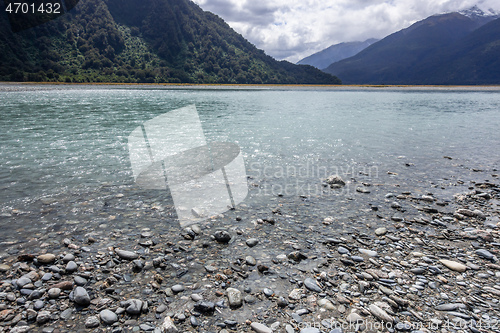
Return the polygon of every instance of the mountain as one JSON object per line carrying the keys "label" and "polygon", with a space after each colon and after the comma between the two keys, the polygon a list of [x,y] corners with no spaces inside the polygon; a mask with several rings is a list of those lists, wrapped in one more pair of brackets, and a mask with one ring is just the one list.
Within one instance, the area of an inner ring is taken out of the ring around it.
{"label": "mountain", "polygon": [[111,82],[133,82],[240,83],[341,84],[338,79],[311,66],[295,65],[285,61],[276,61],[257,48],[233,30],[218,16],[205,11],[189,0],[72,0],[76,6],[65,14],[43,24],[39,21],[26,23],[30,28],[10,24],[15,20],[9,21],[3,2],[0,3],[0,80],[15,81]]}
{"label": "mountain", "polygon": [[369,39],[362,42],[358,41],[352,42],[345,42],[333,45],[323,50],[313,54],[297,62],[297,64],[310,65],[320,69],[324,69],[333,63],[353,56],[372,44],[379,40],[376,39]]}
{"label": "mountain", "polygon": [[424,84],[461,84],[480,85],[500,84],[500,18],[488,23],[456,42],[440,51],[419,66],[416,78]]}
{"label": "mountain", "polygon": [[[488,15],[466,15],[456,12],[439,15],[431,16],[385,38],[365,49],[353,57],[332,64],[324,71],[338,76],[344,83],[355,84],[466,84],[473,82],[480,84],[487,81],[491,83],[491,78],[483,80],[482,76],[476,74],[474,80],[465,80],[456,75],[450,75],[446,78],[442,77],[442,73],[448,73],[459,70],[465,73],[470,68],[475,68],[482,73],[481,67],[489,65],[473,58],[463,58],[461,62],[454,62],[463,55],[457,52],[466,48],[467,36],[486,23],[495,20],[496,16]],[[477,42],[492,43],[498,42],[500,35],[494,36],[489,35],[489,39],[479,38]],[[500,84],[500,77],[497,77],[496,82]],[[476,44],[477,49],[482,47]],[[451,67],[453,62],[455,67]],[[482,30],[478,30],[480,34]]]}

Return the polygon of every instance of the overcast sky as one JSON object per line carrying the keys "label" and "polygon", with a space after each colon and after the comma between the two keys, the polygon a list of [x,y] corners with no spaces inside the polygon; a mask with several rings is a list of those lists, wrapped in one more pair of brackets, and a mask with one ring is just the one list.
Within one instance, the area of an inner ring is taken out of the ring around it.
{"label": "overcast sky", "polygon": [[361,41],[370,38],[382,38],[394,32],[407,27],[413,23],[434,14],[455,11],[469,8],[480,2],[479,6],[484,10],[490,8],[500,12],[500,0],[358,0],[194,0],[202,9],[213,12],[221,17],[235,30],[256,46],[275,58],[280,60],[285,59],[295,63],[301,59],[336,43],[352,41]]}

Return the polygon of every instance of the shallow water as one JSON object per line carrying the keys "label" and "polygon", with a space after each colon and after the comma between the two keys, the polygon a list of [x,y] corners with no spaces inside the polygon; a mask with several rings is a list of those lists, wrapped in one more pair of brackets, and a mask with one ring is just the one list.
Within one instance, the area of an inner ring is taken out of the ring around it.
{"label": "shallow water", "polygon": [[[109,216],[118,216],[113,222],[115,228],[137,209],[151,209],[149,224],[158,223],[158,219],[167,217],[175,220],[176,214],[168,191],[142,190],[135,185],[127,145],[128,137],[132,131],[146,121],[178,108],[195,104],[207,142],[234,142],[240,147],[249,181],[249,195],[238,207],[251,215],[252,210],[263,210],[285,203],[296,208],[301,219],[316,219],[335,214],[350,222],[362,215],[367,204],[376,203],[376,197],[355,192],[365,182],[373,194],[407,190],[416,195],[425,194],[430,186],[436,188],[434,195],[445,200],[455,193],[465,189],[471,180],[486,181],[496,173],[500,160],[500,89],[460,89],[281,87],[213,87],[0,85],[0,214],[0,223],[4,228],[0,242],[15,242],[26,230],[38,231],[48,226],[93,221],[98,225],[110,221]],[[323,186],[324,179],[331,174],[340,174],[348,183],[345,188],[335,191]],[[155,204],[163,209],[152,209]]]}

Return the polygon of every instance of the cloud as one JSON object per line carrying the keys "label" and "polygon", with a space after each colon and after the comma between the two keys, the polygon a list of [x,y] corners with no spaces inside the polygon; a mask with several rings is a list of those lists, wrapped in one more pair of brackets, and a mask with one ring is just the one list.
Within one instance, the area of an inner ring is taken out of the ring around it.
{"label": "cloud", "polygon": [[336,43],[352,41],[361,41],[370,38],[382,38],[429,16],[436,14],[466,9],[478,3],[481,9],[486,10],[490,8],[500,12],[500,2],[495,0],[311,0],[194,0],[202,9],[210,11],[220,16],[234,29],[259,48],[279,60],[284,59],[294,62]]}

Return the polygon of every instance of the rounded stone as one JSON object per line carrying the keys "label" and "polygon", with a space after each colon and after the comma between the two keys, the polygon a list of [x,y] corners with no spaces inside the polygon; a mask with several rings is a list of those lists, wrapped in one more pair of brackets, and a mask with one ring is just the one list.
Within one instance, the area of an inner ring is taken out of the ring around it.
{"label": "rounded stone", "polygon": [[233,288],[227,288],[226,293],[228,298],[228,302],[231,308],[237,308],[241,306],[243,302],[241,292],[240,290]]}
{"label": "rounded stone", "polygon": [[247,246],[252,247],[256,246],[259,242],[259,240],[255,238],[250,238],[246,240],[246,242]]}
{"label": "rounded stone", "polygon": [[57,288],[52,288],[48,290],[48,294],[49,298],[54,299],[59,298],[59,297],[61,293],[61,289]]}
{"label": "rounded stone", "polygon": [[99,313],[99,316],[102,322],[107,325],[111,325],[116,322],[118,321],[118,316],[114,312],[107,309],[103,310]]}
{"label": "rounded stone", "polygon": [[55,261],[56,257],[54,254],[46,253],[48,254],[43,254],[38,256],[37,259],[38,262],[42,264],[49,264]]}
{"label": "rounded stone", "polygon": [[88,306],[90,303],[90,297],[86,290],[82,287],[76,287],[74,291],[73,292],[73,298],[75,303],[82,306]]}
{"label": "rounded stone", "polygon": [[100,324],[99,318],[96,316],[91,316],[87,318],[85,322],[85,327],[88,328],[95,328],[99,326]]}

